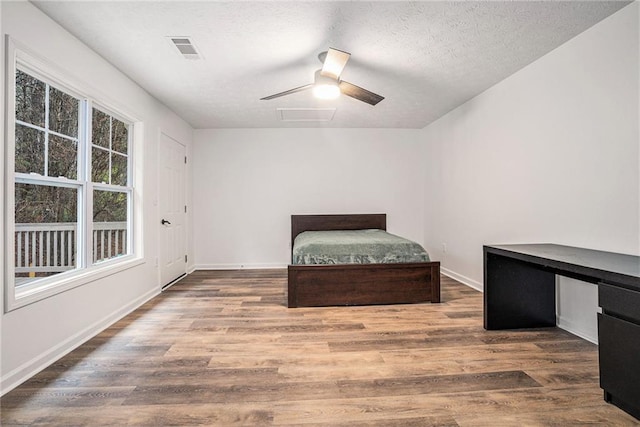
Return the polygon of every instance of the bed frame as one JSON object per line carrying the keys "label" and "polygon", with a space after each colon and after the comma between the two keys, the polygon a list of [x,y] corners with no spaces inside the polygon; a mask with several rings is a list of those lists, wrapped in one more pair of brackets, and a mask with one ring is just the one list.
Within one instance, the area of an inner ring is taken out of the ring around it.
{"label": "bed frame", "polygon": [[[440,262],[420,262],[416,263],[376,264],[308,265],[288,265],[288,307],[299,307],[392,304],[428,302],[440,302]],[[351,215],[291,215],[291,249],[297,235],[305,231],[374,229],[386,230],[386,214],[355,214]]]}

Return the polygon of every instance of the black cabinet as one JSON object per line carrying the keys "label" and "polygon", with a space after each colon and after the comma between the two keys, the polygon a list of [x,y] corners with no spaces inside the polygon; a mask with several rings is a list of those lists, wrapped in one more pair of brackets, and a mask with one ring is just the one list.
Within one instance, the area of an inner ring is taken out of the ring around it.
{"label": "black cabinet", "polygon": [[640,419],[640,292],[612,286],[600,283],[599,288],[599,303],[603,311],[598,317],[600,383],[606,401],[615,405]]}

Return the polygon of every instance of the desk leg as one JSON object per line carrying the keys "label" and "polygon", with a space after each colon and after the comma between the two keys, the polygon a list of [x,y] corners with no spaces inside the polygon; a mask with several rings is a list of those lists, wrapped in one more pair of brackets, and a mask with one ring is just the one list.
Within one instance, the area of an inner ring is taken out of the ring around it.
{"label": "desk leg", "polygon": [[550,327],[556,325],[555,288],[555,274],[524,262],[484,251],[484,327],[488,330]]}

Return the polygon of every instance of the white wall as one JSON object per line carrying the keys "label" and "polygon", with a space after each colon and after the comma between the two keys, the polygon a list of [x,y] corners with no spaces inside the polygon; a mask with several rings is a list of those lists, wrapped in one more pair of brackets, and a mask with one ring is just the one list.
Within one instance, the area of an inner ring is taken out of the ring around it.
{"label": "white wall", "polygon": [[[142,175],[136,185],[142,200],[144,264],[4,314],[1,321],[1,388],[3,393],[59,357],[147,299],[159,292],[158,271],[154,264],[158,245],[157,177],[158,141],[161,130],[191,148],[192,130],[186,123],[80,42],[27,2],[0,2],[2,31],[33,53],[64,70],[72,81],[79,81],[92,88],[99,99],[110,103],[135,116],[144,123],[143,146],[137,149],[139,171]],[[4,172],[1,187],[4,193]]]}
{"label": "white wall", "polygon": [[[639,121],[638,2],[625,8],[423,129],[420,139],[425,142],[426,194],[435,204],[425,209],[425,241],[428,249],[440,258],[445,271],[475,287],[482,288],[482,244],[498,243],[549,242],[640,255]],[[590,339],[597,337],[595,309],[597,305],[596,287],[561,278],[558,313],[560,325]],[[442,242],[447,244],[447,253],[441,252]]]}
{"label": "white wall", "polygon": [[193,181],[194,201],[194,248],[197,268],[254,267],[284,266],[290,262],[290,215],[318,213],[387,213],[388,231],[422,242],[424,162],[420,157],[422,149],[416,138],[418,130],[352,129],[224,129],[194,131]]}

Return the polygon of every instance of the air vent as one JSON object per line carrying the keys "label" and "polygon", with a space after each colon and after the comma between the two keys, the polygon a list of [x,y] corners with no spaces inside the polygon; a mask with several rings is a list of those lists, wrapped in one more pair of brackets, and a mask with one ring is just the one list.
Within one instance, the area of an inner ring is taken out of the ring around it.
{"label": "air vent", "polygon": [[277,108],[278,117],[279,117],[281,121],[298,122],[324,122],[331,121],[335,115],[336,108]]}
{"label": "air vent", "polygon": [[193,60],[197,59],[201,59],[201,56],[194,44],[189,37],[179,36],[171,36],[167,37],[170,42],[185,59]]}

